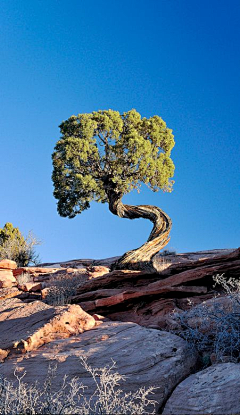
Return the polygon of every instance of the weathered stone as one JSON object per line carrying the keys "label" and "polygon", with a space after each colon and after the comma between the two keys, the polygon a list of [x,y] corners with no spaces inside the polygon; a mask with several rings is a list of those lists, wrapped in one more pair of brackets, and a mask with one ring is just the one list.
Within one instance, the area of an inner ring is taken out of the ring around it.
{"label": "weathered stone", "polygon": [[90,279],[95,278],[97,278],[109,273],[109,268],[104,266],[89,266],[91,267],[87,267],[87,272],[89,276]]}
{"label": "weathered stone", "polygon": [[9,288],[0,288],[0,300],[4,300],[5,299],[15,297],[22,293],[21,292],[17,287],[11,287]]}
{"label": "weathered stone", "polygon": [[222,363],[220,364],[214,365],[204,370],[190,376],[178,385],[168,400],[163,411],[163,415],[197,415],[201,414],[224,415],[236,415],[240,413],[240,364],[228,363]]}
{"label": "weathered stone", "polygon": [[53,341],[50,345],[45,345],[36,351],[30,352],[20,358],[14,357],[5,360],[5,363],[0,366],[1,373],[9,379],[13,379],[13,371],[17,365],[27,372],[24,381],[32,384],[36,379],[40,384],[44,382],[49,363],[55,360],[58,364],[57,376],[53,381],[53,388],[59,388],[66,373],[69,379],[75,376],[80,377],[82,383],[90,387],[85,391],[86,397],[93,393],[93,383],[89,376],[83,368],[80,361],[80,357],[86,357],[89,365],[93,367],[101,368],[107,365],[112,365],[112,361],[116,362],[116,370],[121,374],[126,376],[126,381],[118,386],[125,392],[135,391],[141,387],[157,386],[157,388],[151,396],[161,406],[179,382],[191,373],[196,363],[197,356],[190,353],[186,342],[179,337],[166,332],[144,328],[132,323],[108,322],[103,323],[95,329],[67,339]]}
{"label": "weathered stone", "polygon": [[41,291],[42,287],[42,285],[41,283],[33,282],[28,282],[30,283],[18,284],[18,288],[23,291],[28,292],[30,292]]}
{"label": "weathered stone", "polygon": [[50,274],[55,273],[59,271],[59,268],[53,268],[35,267],[22,267],[14,270],[13,269],[13,274],[16,278],[19,274],[20,275],[25,273],[33,275],[46,274]]}
{"label": "weathered stone", "polygon": [[74,305],[52,307],[40,301],[35,301],[28,304],[24,303],[20,300],[15,298],[4,300],[0,303],[0,323],[1,327],[0,336],[0,348],[12,354],[17,353],[23,353],[37,348],[57,338],[65,338],[75,334],[81,333],[94,327],[96,323],[93,317],[92,317],[82,310],[80,306]]}
{"label": "weathered stone", "polygon": [[49,294],[49,291],[50,293],[49,287],[45,287],[47,288],[43,288],[41,291],[41,296],[42,300],[45,300]]}
{"label": "weathered stone", "polygon": [[9,288],[17,285],[16,279],[15,279],[13,275],[12,270],[6,269],[0,269],[0,288]]}
{"label": "weathered stone", "polygon": [[161,328],[168,327],[169,315],[176,309],[186,309],[186,302],[190,297],[192,304],[197,304],[212,297],[216,294],[216,289],[213,288],[214,284],[212,276],[224,272],[228,276],[233,277],[239,275],[240,269],[240,248],[225,255],[208,257],[179,264],[174,264],[162,272],[153,272],[124,270],[120,271],[116,270],[96,279],[91,279],[77,289],[77,295],[72,298],[72,302],[81,304],[85,311],[102,314],[116,320],[137,322],[139,324],[147,326],[154,325]]}
{"label": "weathered stone", "polygon": [[[154,257],[154,262],[156,262],[156,265],[162,265],[163,262],[171,264],[190,264],[200,260],[211,259],[224,255],[228,255],[235,251],[234,249],[214,249],[216,250],[199,251],[195,252],[181,253],[180,254],[174,253],[165,254],[164,256],[160,253]],[[101,265],[110,268],[112,264],[116,262],[120,257],[116,256],[117,257],[113,257],[102,259],[77,259],[63,262],[53,263],[43,263],[39,266],[44,267],[52,267],[50,268],[59,267],[66,268],[70,267],[74,268],[94,266]]]}
{"label": "weathered stone", "polygon": [[17,268],[17,266],[16,262],[8,259],[2,259],[4,260],[0,260],[0,269],[6,269],[13,270]]}

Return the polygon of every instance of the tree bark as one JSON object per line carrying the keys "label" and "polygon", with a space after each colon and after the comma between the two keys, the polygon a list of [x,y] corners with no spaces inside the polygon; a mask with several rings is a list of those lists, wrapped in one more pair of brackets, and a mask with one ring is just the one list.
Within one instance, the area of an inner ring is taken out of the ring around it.
{"label": "tree bark", "polygon": [[122,197],[113,192],[108,192],[109,206],[109,210],[114,214],[120,217],[129,219],[144,218],[150,220],[153,224],[153,228],[146,243],[136,249],[127,252],[113,264],[112,269],[129,269],[138,270],[147,269],[152,271],[154,269],[153,264],[153,257],[162,249],[167,245],[170,239],[169,234],[172,226],[172,222],[169,216],[164,211],[157,207],[149,205],[137,205],[139,206],[126,205],[122,203]]}

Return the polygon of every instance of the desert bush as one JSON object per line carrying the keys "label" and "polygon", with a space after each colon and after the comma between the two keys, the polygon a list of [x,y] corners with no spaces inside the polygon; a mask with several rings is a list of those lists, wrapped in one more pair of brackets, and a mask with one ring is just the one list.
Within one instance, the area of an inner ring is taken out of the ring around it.
{"label": "desert bush", "polygon": [[35,251],[35,246],[40,244],[40,242],[30,231],[25,239],[19,229],[15,227],[10,223],[6,223],[2,229],[0,229],[0,259],[8,259],[13,260],[17,263],[19,267],[23,266],[27,266],[30,264],[36,264],[39,262],[39,258]]}
{"label": "desert bush", "polygon": [[211,301],[205,302],[186,311],[179,313],[174,313],[173,318],[176,323],[178,328],[173,331],[189,342],[203,356],[214,356],[214,361],[218,362],[229,361],[240,362],[240,286],[238,281],[231,278],[227,280],[223,274],[214,276],[215,284],[220,286],[224,289],[225,297],[214,297]]}
{"label": "desert bush", "polygon": [[79,414],[90,415],[132,414],[151,414],[155,413],[154,409],[156,402],[148,397],[156,388],[151,387],[146,390],[144,387],[135,392],[124,393],[119,387],[119,382],[126,378],[114,370],[116,364],[102,368],[94,369],[90,367],[85,359],[81,359],[82,364],[86,370],[91,376],[95,385],[95,391],[90,397],[86,397],[85,390],[88,388],[80,382],[80,379],[75,377],[69,380],[67,376],[64,377],[61,387],[57,391],[53,391],[53,382],[54,378],[57,374],[57,366],[50,366],[43,387],[39,387],[38,383],[28,386],[23,380],[26,373],[18,373],[16,369],[14,373],[17,382],[11,382],[3,378],[0,379],[0,415],[25,414]]}
{"label": "desert bush", "polygon": [[48,287],[47,294],[45,298],[46,303],[50,305],[63,305],[71,303],[71,299],[76,293],[77,288],[85,282],[86,278],[80,274],[74,275],[70,275],[66,274],[55,279],[50,287]]}

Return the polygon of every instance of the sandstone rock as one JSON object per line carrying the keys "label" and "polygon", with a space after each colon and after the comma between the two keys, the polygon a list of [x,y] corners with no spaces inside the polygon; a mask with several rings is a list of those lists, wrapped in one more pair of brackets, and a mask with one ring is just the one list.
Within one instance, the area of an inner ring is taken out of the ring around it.
{"label": "sandstone rock", "polygon": [[42,287],[42,285],[41,283],[33,282],[28,282],[30,283],[18,284],[18,288],[23,291],[28,292],[30,292],[41,291]]}
{"label": "sandstone rock", "polygon": [[66,271],[66,273],[71,274],[77,272],[77,269],[73,268],[67,268]]}
{"label": "sandstone rock", "polygon": [[[173,275],[182,273],[182,274],[185,279],[186,277],[191,278],[196,274],[196,279],[202,278],[205,276],[215,275],[218,273],[225,273],[227,277],[229,273],[232,276],[239,274],[240,260],[240,248],[234,250],[220,250],[224,252],[221,255],[217,254],[205,258],[201,257],[196,260],[190,260],[185,263],[177,263],[173,264],[161,273],[163,278],[170,275]],[[186,275],[183,275],[186,271],[190,271],[190,273]]]}
{"label": "sandstone rock", "polygon": [[64,338],[76,334],[81,333],[94,327],[96,323],[93,317],[92,317],[82,310],[80,306],[73,305],[53,307],[38,301],[27,304],[18,299],[8,299],[0,302],[0,323],[1,327],[0,336],[0,349],[5,350],[9,353],[23,353],[37,348],[57,338]]}
{"label": "sandstone rock", "polygon": [[45,287],[47,288],[43,288],[41,291],[41,299],[44,300],[46,299],[49,294],[49,287]]}
{"label": "sandstone rock", "polygon": [[16,287],[12,287],[8,288],[0,288],[0,301],[5,299],[15,297],[21,294],[21,291]]}
{"label": "sandstone rock", "polygon": [[13,275],[12,270],[6,269],[0,269],[0,288],[9,288],[17,285],[16,279],[15,279]]}
{"label": "sandstone rock", "polygon": [[0,363],[5,362],[3,361],[7,358],[8,354],[8,351],[0,349]]}
{"label": "sandstone rock", "polygon": [[95,329],[67,339],[53,341],[50,345],[45,345],[38,349],[20,357],[7,358],[4,364],[0,365],[0,372],[9,379],[13,379],[13,372],[16,365],[26,371],[24,382],[34,383],[36,379],[40,384],[44,382],[49,363],[58,362],[57,376],[54,380],[54,388],[59,388],[66,373],[69,379],[75,376],[80,377],[82,383],[90,388],[85,391],[86,396],[93,394],[93,382],[82,366],[79,357],[86,357],[88,364],[94,368],[100,368],[112,364],[112,359],[116,364],[116,370],[121,374],[126,376],[126,382],[120,383],[120,388],[126,392],[135,391],[141,387],[157,386],[151,398],[157,400],[160,407],[179,382],[191,373],[196,363],[197,356],[190,353],[186,342],[179,337],[169,333],[151,329],[144,328],[132,323],[109,322],[103,323]]}
{"label": "sandstone rock", "polygon": [[90,278],[89,277],[86,271],[78,270],[74,269],[74,273],[71,269],[62,269],[55,272],[48,274],[49,273],[44,274],[40,273],[40,274],[35,273],[33,277],[34,282],[43,282],[50,286],[50,285],[54,284],[54,281],[57,280],[61,279],[62,280],[66,277],[67,280],[71,275],[75,278],[79,277],[79,282],[82,278],[86,279]]}
{"label": "sandstone rock", "polygon": [[13,274],[16,278],[19,275],[26,273],[32,275],[47,274],[51,274],[59,271],[59,268],[53,268],[35,267],[22,267],[14,270],[13,269]]}
{"label": "sandstone rock", "polygon": [[240,364],[228,363],[223,363],[221,364],[214,365],[204,370],[190,376],[178,385],[168,400],[163,411],[163,415],[197,415],[201,414],[224,415],[240,414]]}
{"label": "sandstone rock", "polygon": [[92,267],[87,267],[87,272],[89,276],[90,279],[100,277],[104,275],[109,273],[109,268],[104,266],[90,266]]}
{"label": "sandstone rock", "polygon": [[0,261],[0,269],[6,269],[13,270],[17,268],[17,266],[16,262],[11,260],[5,259],[4,259]]}
{"label": "sandstone rock", "polygon": [[[211,250],[176,254],[172,254],[162,256],[162,253],[158,254],[153,260],[158,264],[162,264],[163,260],[170,263],[175,264],[193,263],[195,261],[215,258],[217,256],[227,255],[235,251],[233,249],[217,249]],[[121,257],[117,256],[103,259],[76,259],[63,262],[53,263],[43,263],[39,266],[44,267],[52,267],[50,268],[59,267],[67,268],[70,267],[77,268],[81,267],[98,266],[98,265],[105,266],[110,268],[113,263],[117,261]]]}
{"label": "sandstone rock", "polygon": [[213,297],[216,293],[212,276],[218,273],[224,273],[228,277],[237,277],[240,272],[240,248],[225,255],[214,255],[203,257],[182,263],[173,264],[167,269],[161,272],[154,272],[122,270],[123,271],[116,270],[95,279],[93,278],[77,289],[77,295],[72,298],[72,302],[76,303],[80,303],[84,310],[93,313],[98,313],[109,317],[114,320],[131,321],[145,326],[154,325],[161,328],[168,327],[169,316],[175,309],[186,310],[189,297],[193,305]]}
{"label": "sandstone rock", "polygon": [[[55,268],[53,269],[57,268],[61,268],[60,269],[62,268],[60,263],[53,263],[55,264],[48,265],[44,265],[44,268]],[[42,264],[41,266],[43,266]]]}

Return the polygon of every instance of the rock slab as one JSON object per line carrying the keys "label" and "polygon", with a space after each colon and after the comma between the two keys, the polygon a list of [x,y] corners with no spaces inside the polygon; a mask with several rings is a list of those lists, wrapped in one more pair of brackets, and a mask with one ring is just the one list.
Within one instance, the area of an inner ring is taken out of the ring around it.
{"label": "rock slab", "polygon": [[8,269],[0,269],[0,288],[10,288],[17,285],[17,282],[14,276],[13,275],[12,270]]}
{"label": "rock slab", "polygon": [[50,306],[40,301],[35,301],[27,304],[16,298],[12,298],[1,301],[0,306],[0,358],[5,359],[7,355],[11,354],[22,353],[36,349],[46,343],[48,343],[57,338],[65,338],[93,328],[96,324],[94,318],[82,310],[80,306],[75,305],[59,306],[56,307]]}
{"label": "rock slab", "polygon": [[0,269],[6,269],[13,270],[17,268],[17,266],[16,262],[8,259],[4,259],[0,261]]}
{"label": "rock slab", "polygon": [[159,407],[163,404],[179,382],[191,373],[196,363],[197,356],[190,353],[186,342],[179,337],[167,332],[144,328],[134,323],[127,323],[106,321],[95,329],[85,332],[80,335],[65,339],[52,341],[51,344],[46,344],[39,349],[18,357],[10,356],[0,367],[1,373],[7,378],[13,380],[13,373],[16,366],[26,371],[25,382],[32,383],[37,379],[41,386],[44,381],[50,363],[58,362],[57,376],[54,380],[54,388],[60,388],[65,373],[69,379],[75,376],[81,378],[81,382],[90,388],[86,391],[86,396],[94,392],[92,380],[81,364],[80,357],[86,357],[89,365],[94,368],[102,368],[108,365],[112,365],[112,359],[116,364],[116,370],[122,375],[126,375],[126,381],[120,384],[120,388],[126,392],[135,391],[141,387],[157,386],[157,390],[149,398],[157,400]]}
{"label": "rock slab", "polygon": [[223,415],[236,415],[240,413],[240,364],[230,363],[224,363],[220,364],[214,365],[204,370],[190,376],[178,385],[169,399],[166,404],[162,415],[198,415],[202,414]]}

